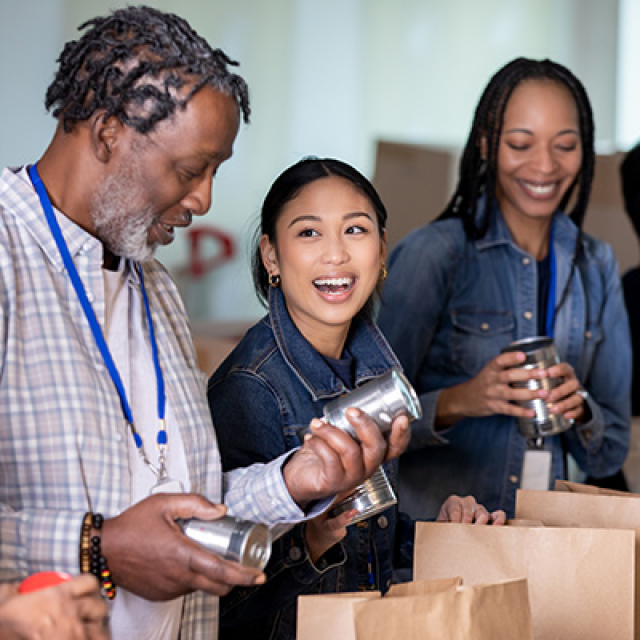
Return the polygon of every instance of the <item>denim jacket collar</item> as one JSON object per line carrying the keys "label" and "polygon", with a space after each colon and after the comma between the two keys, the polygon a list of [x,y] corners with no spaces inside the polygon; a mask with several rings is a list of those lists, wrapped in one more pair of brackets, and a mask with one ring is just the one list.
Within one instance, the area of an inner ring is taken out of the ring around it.
{"label": "denim jacket collar", "polygon": [[[345,385],[336,375],[324,359],[313,347],[301,333],[290,318],[281,289],[269,287],[269,312],[268,316],[277,345],[285,361],[307,387],[315,400],[337,396],[347,391]],[[383,335],[372,321],[360,313],[353,321],[346,345],[356,362],[355,383],[357,387],[368,379],[382,375],[392,367],[401,367],[398,361]]]}
{"label": "denim jacket collar", "polygon": [[[554,213],[553,220],[553,228],[554,248],[557,254],[573,258],[578,234],[578,229],[571,219],[564,213],[559,210]],[[493,214],[489,222],[489,226],[486,235],[476,241],[476,247],[479,251],[503,244],[509,244],[519,251],[523,251],[515,243],[503,216],[499,212],[498,204],[495,202]],[[483,197],[478,204],[478,214],[481,219],[484,214],[484,208],[485,200]]]}

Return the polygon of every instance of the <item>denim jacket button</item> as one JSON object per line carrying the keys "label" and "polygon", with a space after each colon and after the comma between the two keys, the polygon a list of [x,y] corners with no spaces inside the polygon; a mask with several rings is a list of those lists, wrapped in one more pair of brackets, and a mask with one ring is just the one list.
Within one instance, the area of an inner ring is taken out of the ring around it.
{"label": "denim jacket button", "polygon": [[385,529],[387,528],[389,524],[387,516],[381,515],[377,520],[378,527],[381,529]]}
{"label": "denim jacket button", "polygon": [[530,320],[532,319],[533,315],[534,314],[530,311],[525,311],[524,314],[525,319]]}
{"label": "denim jacket button", "polygon": [[299,560],[302,556],[302,554],[301,550],[297,547],[292,547],[289,551],[289,556],[290,560],[294,561],[294,562]]}
{"label": "denim jacket button", "polygon": [[529,257],[524,257],[522,261],[522,264],[525,265],[529,265],[531,261]]}
{"label": "denim jacket button", "polygon": [[481,325],[481,329],[484,331],[488,331],[490,327],[489,323],[485,322],[484,321]]}
{"label": "denim jacket button", "polygon": [[512,484],[517,484],[519,480],[519,479],[517,475],[511,475],[509,478],[510,482],[514,483]]}

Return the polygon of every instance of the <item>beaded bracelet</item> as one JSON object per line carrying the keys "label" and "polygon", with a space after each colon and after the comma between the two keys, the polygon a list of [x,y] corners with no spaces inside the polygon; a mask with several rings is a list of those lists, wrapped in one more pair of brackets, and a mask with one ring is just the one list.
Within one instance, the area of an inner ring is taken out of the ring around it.
{"label": "beaded bracelet", "polygon": [[96,576],[102,585],[102,589],[106,597],[111,600],[115,598],[116,594],[116,588],[113,582],[112,576],[107,564],[107,559],[101,554],[101,539],[99,533],[105,520],[101,514],[93,514],[91,521],[92,526],[99,534],[91,537],[90,562],[90,572]]}
{"label": "beaded bracelet", "polygon": [[88,573],[90,566],[90,546],[91,530],[92,514],[89,512],[84,515],[81,529],[79,563],[81,573]]}
{"label": "beaded bracelet", "polygon": [[[99,534],[102,528],[104,517],[100,514],[94,514],[87,512],[84,517],[81,530],[80,549],[80,568],[82,573],[91,573],[98,579],[101,584],[104,595],[111,600],[115,598],[116,590],[106,559],[101,552],[101,539]],[[99,533],[91,538],[91,532],[92,528]]]}

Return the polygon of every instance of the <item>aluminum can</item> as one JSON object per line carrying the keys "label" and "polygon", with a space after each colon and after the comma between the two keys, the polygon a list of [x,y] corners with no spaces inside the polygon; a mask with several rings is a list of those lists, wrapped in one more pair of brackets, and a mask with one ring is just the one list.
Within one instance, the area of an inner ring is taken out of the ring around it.
{"label": "aluminum can", "polygon": [[[517,418],[520,434],[527,438],[539,438],[559,434],[570,428],[573,424],[562,415],[550,413],[548,404],[541,397],[528,401],[521,401],[514,403],[524,408],[533,409],[536,414],[532,417],[521,417]],[[540,369],[546,369],[560,362],[558,354],[552,339],[546,336],[537,336],[513,342],[503,349],[502,353],[522,351],[526,357],[525,362],[516,366],[527,370]],[[512,384],[512,388],[525,388],[533,391],[542,389],[550,390],[563,383],[563,378],[544,378],[542,379],[531,379],[525,382]]]}
{"label": "aluminum can", "polygon": [[241,520],[231,516],[225,516],[219,519],[208,521],[193,519],[182,520],[178,521],[183,531],[187,536],[207,549],[227,559],[241,564],[245,566],[262,570],[266,565],[270,557],[272,540],[269,528],[262,524]]}
{"label": "aluminum can", "polygon": [[[420,418],[422,414],[420,402],[414,389],[401,371],[394,368],[383,375],[369,381],[360,387],[326,404],[323,413],[323,420],[349,433],[356,439],[355,430],[346,418],[346,410],[350,407],[357,407],[372,418],[385,436],[390,432],[393,420],[402,415],[406,415],[410,421]],[[348,524],[353,524],[368,518],[389,508],[397,503],[396,495],[383,467],[379,467],[373,475],[358,487],[348,496],[333,507],[330,514],[334,517],[355,508],[357,513]]]}
{"label": "aluminum can", "polygon": [[349,433],[355,438],[356,434],[354,429],[346,417],[346,410],[350,407],[357,407],[373,419],[385,435],[390,431],[393,420],[402,414],[407,415],[410,421],[421,417],[422,413],[419,400],[412,386],[400,370],[394,368],[383,375],[368,381],[360,387],[329,402],[323,408],[323,420]]}
{"label": "aluminum can", "polygon": [[356,514],[348,523],[353,524],[371,517],[389,508],[397,503],[397,497],[383,467],[379,467],[373,475],[358,487],[347,497],[332,507],[330,514],[333,518],[352,509],[358,510]]}

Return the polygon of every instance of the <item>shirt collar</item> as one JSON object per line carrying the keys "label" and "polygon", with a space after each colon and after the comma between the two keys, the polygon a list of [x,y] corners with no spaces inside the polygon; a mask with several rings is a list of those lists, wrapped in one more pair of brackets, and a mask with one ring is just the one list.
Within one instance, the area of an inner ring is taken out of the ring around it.
{"label": "shirt collar", "polygon": [[[500,209],[495,201],[493,214],[490,218],[487,232],[484,237],[476,240],[476,248],[480,251],[508,243],[517,249],[510,232],[502,215],[498,215]],[[555,250],[568,253],[573,255],[578,234],[578,229],[571,219],[562,211],[558,210],[553,215],[553,233]],[[478,202],[478,216],[480,221],[485,214],[485,197]]]}
{"label": "shirt collar", "polygon": [[[305,384],[316,400],[336,396],[348,391],[345,386],[327,363],[299,331],[289,315],[281,289],[269,287],[269,318],[275,339],[281,353],[287,364]],[[386,340],[373,322],[360,314],[353,321],[347,341],[348,349],[356,361],[355,385],[358,386],[367,380],[382,375],[392,367],[401,367]]]}
{"label": "shirt collar", "polygon": [[[64,271],[64,262],[53,237],[37,194],[29,178],[25,167],[4,168],[0,180],[0,196],[6,204],[7,211],[22,223],[58,271]],[[95,257],[96,263],[102,265],[103,247],[101,242],[54,207],[55,214],[70,254],[74,258],[81,254],[88,254]],[[127,260],[126,270],[137,282],[139,279],[136,270],[132,268],[131,261]]]}

